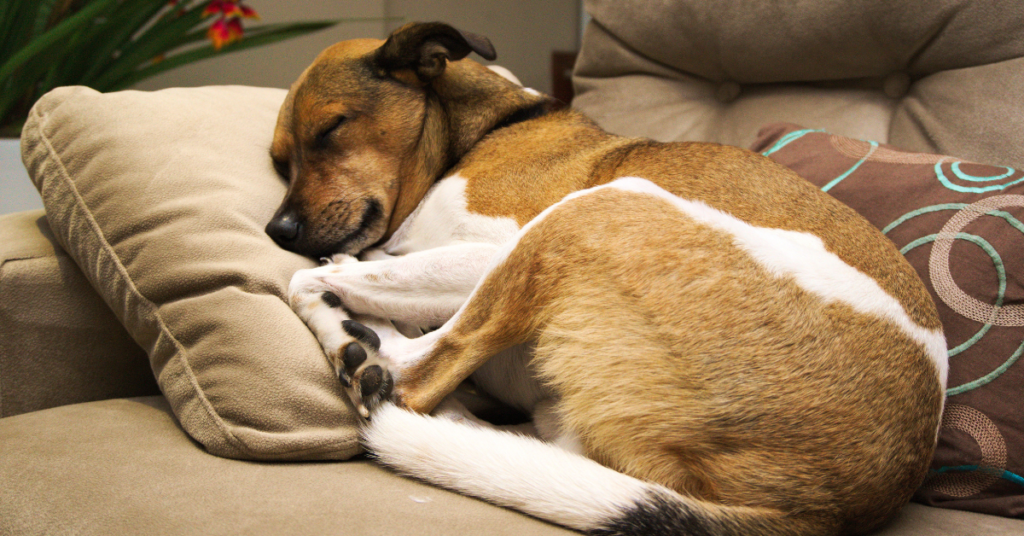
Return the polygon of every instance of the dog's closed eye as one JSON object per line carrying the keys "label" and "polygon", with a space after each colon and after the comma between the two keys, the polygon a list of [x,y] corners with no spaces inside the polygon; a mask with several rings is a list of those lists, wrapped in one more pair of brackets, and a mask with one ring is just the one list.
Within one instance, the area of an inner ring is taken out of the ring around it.
{"label": "dog's closed eye", "polygon": [[347,116],[340,115],[330,123],[317,134],[315,142],[318,147],[322,147],[326,146],[329,137],[333,133],[347,120]]}
{"label": "dog's closed eye", "polygon": [[286,182],[290,180],[289,165],[288,161],[275,158],[272,158],[273,165],[276,171]]}

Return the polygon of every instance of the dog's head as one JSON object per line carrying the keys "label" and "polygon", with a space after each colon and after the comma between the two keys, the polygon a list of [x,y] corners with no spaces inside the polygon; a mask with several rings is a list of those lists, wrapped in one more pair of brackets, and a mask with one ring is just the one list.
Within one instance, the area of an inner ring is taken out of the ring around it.
{"label": "dog's head", "polygon": [[509,95],[523,90],[474,61],[463,60],[471,51],[494,60],[494,49],[486,38],[457,30],[443,23],[411,23],[395,31],[386,41],[364,40],[343,41],[323,51],[292,86],[279,115],[271,151],[274,167],[288,183],[288,195],[265,230],[282,247],[308,256],[321,257],[341,252],[355,254],[387,237],[410,214],[436,178],[487,131],[487,122],[497,123],[506,108],[523,105]]}

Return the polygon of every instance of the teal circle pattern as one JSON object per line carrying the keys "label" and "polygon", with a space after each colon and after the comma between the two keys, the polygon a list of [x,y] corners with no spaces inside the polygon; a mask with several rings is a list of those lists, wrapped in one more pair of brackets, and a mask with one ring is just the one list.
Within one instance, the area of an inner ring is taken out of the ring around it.
{"label": "teal circle pattern", "polygon": [[995,176],[989,176],[985,177],[981,176],[973,176],[962,172],[960,168],[961,162],[955,162],[951,165],[951,169],[958,178],[970,182],[990,182],[1004,179],[1010,177],[1015,173],[1015,169],[1010,167],[1004,167],[1008,171],[1003,174]]}
{"label": "teal circle pattern", "polygon": [[[965,233],[958,233],[956,239],[968,241],[977,245],[989,255],[997,271],[999,282],[999,288],[995,306],[1001,306],[1004,300],[1007,282],[1005,268],[1001,258],[993,246],[989,242],[978,236]],[[952,357],[968,349],[979,340],[994,326],[990,323],[986,323],[976,334],[963,343],[949,350],[948,356]],[[933,242],[937,239],[938,234],[932,234],[913,241],[900,249],[901,254],[905,255],[916,247]]]}
{"label": "teal circle pattern", "polygon": [[[1024,176],[1008,183],[985,186],[964,186],[953,183],[945,174],[942,169],[943,162],[945,161],[941,160],[935,164],[934,169],[937,178],[942,185],[948,189],[962,193],[985,193],[1003,190],[1007,188],[1024,182]],[[987,182],[1005,179],[1016,173],[1014,168],[1006,167],[1007,172],[999,176],[981,177],[972,176],[962,172],[960,169],[961,162],[954,162],[951,166],[953,173],[956,177],[969,182]]]}
{"label": "teal circle pattern", "polygon": [[[1001,307],[1004,301],[1007,284],[1006,269],[1001,257],[992,245],[981,237],[965,233],[957,233],[954,239],[967,241],[978,246],[991,258],[999,280],[998,295],[994,306]],[[1015,352],[996,369],[982,377],[962,385],[947,389],[947,396],[954,396],[981,387],[996,379],[1017,362],[1024,352],[1024,341]],[[924,207],[908,213],[891,223],[882,230],[886,235],[901,224],[919,215],[946,210],[962,210],[968,204],[952,203]],[[976,334],[963,343],[949,350],[949,357],[953,357],[974,345],[994,326],[987,322]],[[986,215],[999,217],[1024,234],[1024,224],[1005,210],[991,210]],[[933,234],[913,240],[899,251],[905,255],[915,248],[935,241],[939,234]]]}

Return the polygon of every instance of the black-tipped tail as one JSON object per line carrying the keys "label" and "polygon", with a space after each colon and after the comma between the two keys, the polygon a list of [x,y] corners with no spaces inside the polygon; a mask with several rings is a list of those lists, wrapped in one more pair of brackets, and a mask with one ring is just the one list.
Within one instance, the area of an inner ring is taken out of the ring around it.
{"label": "black-tipped tail", "polygon": [[692,536],[714,536],[725,533],[719,523],[703,516],[670,494],[652,490],[644,497],[622,512],[622,516],[609,521],[599,528],[588,531],[591,536],[634,536],[638,535],[661,536],[687,535]]}

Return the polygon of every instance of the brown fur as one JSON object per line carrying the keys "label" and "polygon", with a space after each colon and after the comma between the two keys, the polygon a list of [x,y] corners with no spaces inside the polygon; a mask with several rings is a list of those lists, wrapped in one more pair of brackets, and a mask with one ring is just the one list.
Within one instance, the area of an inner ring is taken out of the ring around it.
{"label": "brown fur", "polygon": [[534,343],[534,369],[558,395],[563,424],[580,437],[589,457],[622,472],[710,502],[785,512],[809,524],[811,534],[860,533],[879,526],[907,502],[924,477],[931,458],[942,395],[932,364],[919,346],[884,320],[856,313],[847,305],[823,302],[789,280],[774,278],[736,249],[729,235],[697,224],[662,201],[633,194],[603,191],[556,212],[526,235],[506,262],[491,272],[457,324],[420,368],[405,372],[408,382],[400,391],[404,403],[413,408],[429,409],[492,354],[513,344]]}
{"label": "brown fur", "polygon": [[[614,136],[603,131],[582,115],[568,110],[505,129],[485,139],[454,169],[469,180],[467,191],[470,210],[491,216],[515,218],[522,225],[570,192],[602,184],[623,176],[640,176],[685,199],[697,199],[756,226],[808,232],[822,238],[828,249],[852,266],[876,279],[889,294],[898,297],[918,324],[933,329],[940,327],[932,300],[912,268],[889,240],[883,238],[877,229],[849,208],[769,159],[739,148],[705,143],[662,143]],[[523,154],[530,155],[526,167]]]}
{"label": "brown fur", "polygon": [[[297,251],[312,256],[328,256],[337,252],[355,253],[391,235],[412,212],[442,172],[450,168],[492,127],[517,109],[546,100],[514,90],[518,87],[473,61],[452,62],[445,70],[446,75],[433,82],[431,93],[422,89],[423,83],[408,69],[384,72],[375,64],[374,55],[385,42],[368,39],[341,42],[325,50],[293,85],[279,115],[271,152],[277,171],[289,182],[289,191],[277,215],[293,209],[311,232],[296,247]],[[367,200],[378,200],[384,216],[363,235],[355,237]],[[317,143],[317,134],[341,115],[349,118],[322,144]],[[495,93],[506,95],[504,99],[492,99]]]}
{"label": "brown fur", "polygon": [[[924,477],[932,452],[942,401],[941,387],[925,352],[892,324],[809,294],[790,279],[770,276],[732,243],[729,235],[700,224],[660,200],[624,192],[603,191],[568,204],[526,234],[508,258],[485,278],[453,327],[427,359],[402,374],[395,398],[414,410],[428,411],[493,354],[514,344],[531,343],[537,347],[532,367],[560,397],[558,410],[593,459],[622,472],[721,505],[752,508],[780,521],[764,533],[860,533],[880,525],[904,504]],[[420,68],[413,64],[381,69],[381,42],[357,41],[331,46],[294,84],[279,120],[271,155],[291,186],[281,210],[300,211],[308,233],[296,250],[316,256],[335,247],[352,254],[394,233],[444,171],[456,171],[467,179],[468,210],[487,216],[514,218],[521,226],[569,193],[625,176],[642,176],[681,198],[699,200],[756,226],[807,232],[820,237],[829,251],[878,282],[920,327],[939,328],[935,307],[918,277],[892,244],[854,212],[764,157],[736,148],[700,143],[663,143],[612,136],[571,110],[491,130],[515,111],[546,104],[468,59]],[[361,205],[377,199],[384,214],[370,229],[358,230]],[[340,113],[350,118],[319,146],[316,135]]]}

